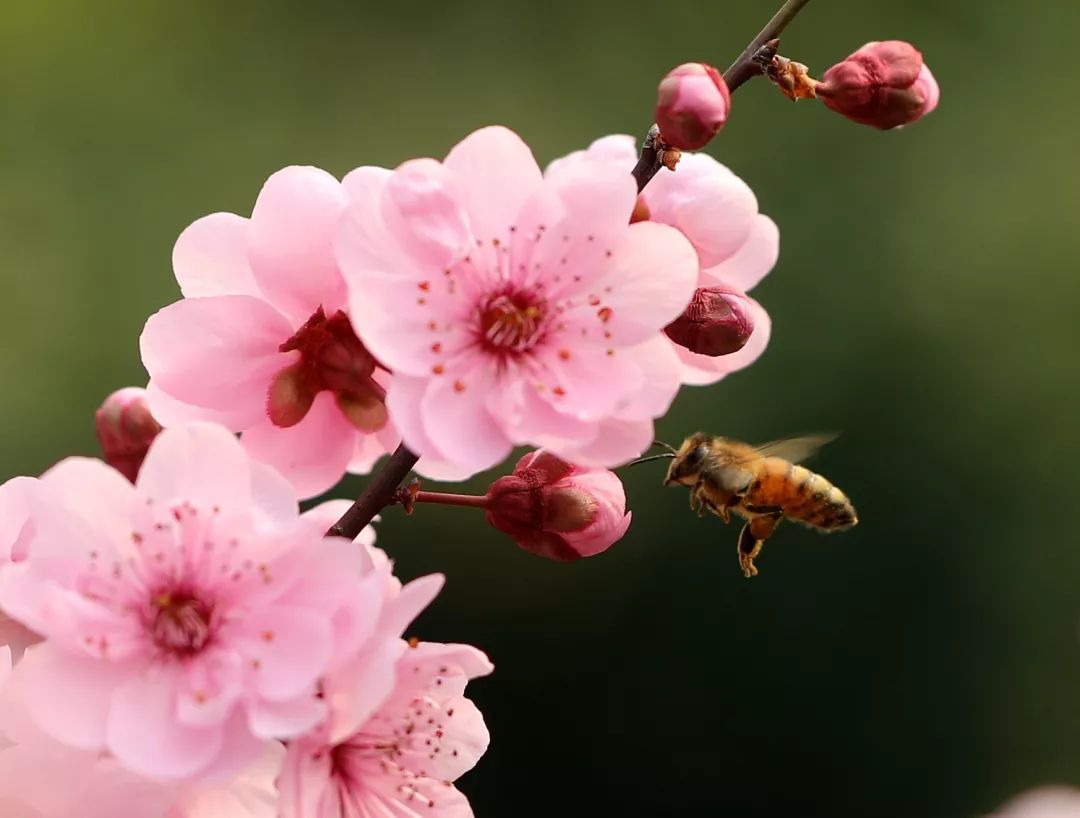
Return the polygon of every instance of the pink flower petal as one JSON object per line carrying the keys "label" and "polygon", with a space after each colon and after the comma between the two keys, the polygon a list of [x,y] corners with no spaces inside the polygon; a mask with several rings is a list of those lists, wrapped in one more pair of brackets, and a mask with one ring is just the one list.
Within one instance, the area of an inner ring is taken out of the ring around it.
{"label": "pink flower petal", "polygon": [[16,477],[0,485],[0,565],[13,558],[19,559],[25,556],[29,538],[28,524],[31,510],[30,494],[34,491],[38,481],[29,477]]}
{"label": "pink flower petal", "polygon": [[586,150],[578,150],[552,161],[545,170],[545,177],[554,177],[572,170],[576,164],[587,161],[603,161],[612,163],[626,173],[630,173],[636,161],[638,154],[637,140],[630,135],[618,134],[602,137],[592,142]]}
{"label": "pink flower petal", "polygon": [[442,459],[442,453],[431,440],[424,428],[420,406],[429,382],[426,378],[415,378],[397,374],[393,380],[387,392],[387,405],[390,415],[404,442],[417,454],[435,459]]}
{"label": "pink flower petal", "polygon": [[758,359],[768,345],[771,333],[771,320],[764,308],[751,298],[746,297],[754,322],[754,330],[745,346],[740,350],[732,354],[715,357],[699,355],[675,344],[671,344],[681,363],[681,379],[684,384],[693,385],[706,385],[716,383],[727,375],[746,367]]}
{"label": "pink flower petal", "polygon": [[358,731],[384,701],[393,692],[397,678],[396,664],[408,647],[402,639],[377,638],[351,661],[328,676],[324,683],[324,694],[330,710],[329,729],[329,742],[339,743]]}
{"label": "pink flower petal", "polygon": [[[364,781],[361,790],[357,795],[362,805],[359,815],[383,818],[415,818],[419,815],[429,818],[474,818],[474,814],[466,797],[455,787],[437,779],[408,775],[396,776],[389,774],[374,777],[369,781]],[[336,818],[347,813],[334,810],[319,814],[318,818]],[[402,793],[401,784],[407,784],[406,793],[415,793],[411,796]],[[419,813],[413,808],[422,804],[423,812]]]}
{"label": "pink flower petal", "polygon": [[542,182],[542,175],[530,149],[517,134],[504,127],[492,126],[475,131],[454,147],[446,157],[444,165],[454,175],[450,186],[467,213],[473,235],[481,240],[505,239],[525,203]]}
{"label": "pink flower petal", "polygon": [[439,753],[429,753],[422,750],[406,754],[406,762],[413,771],[441,780],[452,781],[474,768],[490,744],[490,735],[481,713],[474,703],[462,695],[449,700],[442,706],[442,726],[437,733]]}
{"label": "pink flower petal", "polygon": [[377,204],[393,171],[389,169],[375,166],[361,166],[348,173],[343,179],[341,185],[349,202],[373,202]]}
{"label": "pink flower petal", "polygon": [[147,385],[145,397],[152,415],[162,426],[167,427],[193,421],[201,421],[217,423],[229,429],[241,429],[252,415],[249,409],[238,411],[224,411],[182,402],[162,390],[155,381],[151,380]]}
{"label": "pink flower petal", "polygon": [[220,212],[200,218],[182,232],[175,244],[172,257],[174,272],[182,293],[187,298],[226,295],[246,295],[261,297],[248,261],[247,240],[248,219],[229,213]]}
{"label": "pink flower petal", "polygon": [[644,386],[641,369],[635,363],[632,356],[624,355],[622,350],[606,350],[602,347],[574,345],[572,337],[557,351],[553,349],[543,357],[543,368],[535,377],[544,388],[539,397],[550,403],[557,411],[584,420],[597,420],[610,415],[627,399]]}
{"label": "pink flower petal", "polygon": [[682,230],[697,250],[702,267],[713,266],[732,256],[744,244],[759,211],[756,197],[746,183],[707,154],[684,154],[675,173],[659,173],[643,193],[653,221],[674,226]]}
{"label": "pink flower petal", "polygon": [[239,415],[247,426],[264,416],[267,389],[273,375],[295,360],[296,354],[280,354],[278,347],[292,336],[294,330],[286,318],[262,300],[247,296],[222,296],[209,298],[186,299],[167,306],[149,318],[140,339],[143,363],[157,387],[180,401]]}
{"label": "pink flower petal", "polygon": [[341,818],[322,811],[322,805],[330,803],[335,787],[332,775],[332,756],[327,747],[316,741],[303,739],[289,743],[278,782],[280,818]]}
{"label": "pink flower petal", "polygon": [[434,160],[419,159],[409,161],[398,167],[387,183],[383,203],[383,214],[388,230],[424,269],[419,270],[420,276],[433,275],[452,265],[470,251],[473,237],[469,229],[468,216],[454,197],[450,170]]}
{"label": "pink flower petal", "polygon": [[303,322],[321,305],[328,315],[340,308],[345,300],[345,286],[337,266],[333,246],[346,198],[339,181],[318,168],[293,166],[279,171],[267,180],[254,206],[249,229],[249,255],[256,282],[268,301],[298,323]]}
{"label": "pink flower petal", "polygon": [[325,717],[327,712],[327,703],[314,695],[277,702],[261,700],[248,707],[248,723],[253,734],[264,739],[297,737],[311,729]]}
{"label": "pink flower petal", "polygon": [[12,674],[12,682],[17,684],[20,697],[37,726],[55,739],[75,748],[98,749],[105,744],[107,719],[115,691],[130,671],[129,666],[75,656],[47,642],[28,650]]}
{"label": "pink flower petal", "polygon": [[641,455],[653,440],[653,421],[632,421],[610,420],[600,424],[596,438],[588,443],[577,447],[568,447],[564,450],[552,449],[553,452],[564,459],[579,465],[611,468],[623,464]]}
{"label": "pink flower petal", "polygon": [[732,256],[717,265],[704,270],[700,286],[714,286],[718,284],[735,288],[744,292],[756,286],[775,265],[779,254],[779,231],[774,222],[767,216],[758,215],[752,223],[745,241]]}
{"label": "pink flower petal", "polygon": [[[137,479],[139,492],[163,504],[182,499],[203,510],[225,505],[243,508],[252,502],[252,477],[249,462],[238,440],[225,429],[213,424],[193,423],[166,429],[153,441]],[[125,541],[131,535],[127,531]]]}
{"label": "pink flower petal", "polygon": [[445,577],[441,574],[431,574],[412,581],[405,585],[397,596],[385,605],[378,627],[379,631],[385,634],[396,637],[402,636],[414,619],[433,602],[445,584]]}
{"label": "pink flower petal", "polygon": [[242,440],[244,446],[252,457],[275,468],[292,483],[299,497],[308,498],[325,492],[340,481],[350,460],[358,433],[337,407],[333,393],[325,391],[319,393],[307,414],[298,424],[287,428],[278,427],[267,418],[243,433]]}
{"label": "pink flower petal", "polygon": [[[578,304],[565,317],[568,324],[574,322],[599,338],[601,330],[609,333],[612,345],[636,344],[646,340],[681,314],[689,302],[697,285],[698,259],[693,247],[681,233],[673,228],[651,222],[640,222],[629,226],[623,237],[598,269],[600,276],[587,287],[596,300],[580,298]],[[604,307],[611,311],[601,313]]]}
{"label": "pink flower petal", "polygon": [[[478,472],[496,465],[508,456],[513,446],[487,408],[486,400],[491,391],[499,387],[491,363],[479,355],[453,370],[454,374],[432,379],[429,383],[421,403],[421,413],[423,425],[429,439],[447,459]],[[407,432],[402,428],[403,438],[408,444]]]}
{"label": "pink flower petal", "polygon": [[252,462],[249,467],[251,472],[252,498],[255,510],[260,515],[259,524],[275,523],[281,525],[295,520],[299,512],[296,491],[292,484],[276,470],[259,462]]}
{"label": "pink flower petal", "polygon": [[279,701],[305,696],[332,658],[333,638],[331,624],[324,616],[305,608],[278,605],[243,623],[234,638],[243,646],[244,653],[256,666],[255,674],[257,690],[264,698]]}
{"label": "pink flower petal", "polygon": [[621,405],[614,414],[617,419],[629,421],[638,421],[661,417],[666,414],[679,389],[681,364],[673,344],[664,336],[658,334],[645,342],[621,351],[626,357],[631,359],[641,372],[642,384],[629,401]]}
{"label": "pink flower petal", "polygon": [[364,434],[356,435],[356,447],[352,458],[347,465],[347,471],[352,474],[368,474],[382,457],[394,451],[401,442],[401,437],[391,422],[373,434]]}
{"label": "pink flower petal", "polygon": [[132,678],[117,690],[112,698],[107,727],[107,746],[116,758],[127,767],[143,775],[164,778],[179,778],[193,775],[209,765],[218,755],[223,742],[222,726],[202,728],[189,727],[178,723],[175,716],[177,681],[173,673],[161,668],[156,672]]}

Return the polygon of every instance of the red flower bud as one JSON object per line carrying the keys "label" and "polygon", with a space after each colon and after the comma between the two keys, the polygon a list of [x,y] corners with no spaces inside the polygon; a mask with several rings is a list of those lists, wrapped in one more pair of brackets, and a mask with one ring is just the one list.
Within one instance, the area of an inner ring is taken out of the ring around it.
{"label": "red flower bud", "polygon": [[489,524],[514,538],[520,547],[535,554],[559,561],[571,561],[601,553],[622,537],[629,527],[631,516],[627,511],[624,489],[618,477],[611,471],[574,466],[547,452],[540,450],[527,454],[518,461],[512,474],[498,479],[488,488],[486,515]]}
{"label": "red flower bud", "polygon": [[695,353],[713,357],[734,353],[743,348],[749,340],[754,330],[754,323],[751,311],[744,296],[715,287],[697,289],[689,305],[680,317],[665,328],[666,335],[675,343]]}
{"label": "red flower bud", "polygon": [[683,150],[697,150],[705,146],[724,125],[730,108],[730,94],[724,78],[716,68],[702,63],[686,63],[671,70],[659,84],[655,116],[663,141],[672,147]]}
{"label": "red flower bud", "polygon": [[940,90],[929,69],[923,62],[922,54],[910,44],[902,41],[883,41],[868,43],[841,62],[831,67],[816,86],[817,94],[829,108],[854,121],[882,129],[896,128],[913,122],[931,112],[939,102]]}
{"label": "red flower bud", "polygon": [[106,462],[133,482],[151,444],[162,428],[150,413],[146,400],[144,388],[128,387],[119,390],[108,396],[95,414],[95,430]]}

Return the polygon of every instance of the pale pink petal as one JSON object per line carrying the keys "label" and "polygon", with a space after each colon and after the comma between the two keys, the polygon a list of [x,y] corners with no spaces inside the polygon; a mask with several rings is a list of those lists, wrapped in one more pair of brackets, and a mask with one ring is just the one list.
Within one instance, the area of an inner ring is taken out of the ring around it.
{"label": "pale pink petal", "polygon": [[415,275],[417,280],[440,273],[446,267],[451,266],[470,251],[473,237],[469,227],[468,216],[454,196],[452,172],[437,161],[429,159],[416,159],[399,166],[387,183],[383,200],[383,216],[388,230],[420,265]]}
{"label": "pale pink petal", "polygon": [[358,731],[394,690],[397,678],[395,665],[408,648],[402,639],[376,638],[351,661],[329,675],[324,682],[324,691],[326,702],[330,710],[329,727],[329,739],[331,743],[339,743]]}
{"label": "pale pink petal", "polygon": [[[165,818],[278,818],[276,780],[281,770],[286,750],[281,742],[263,743],[262,749],[255,761],[247,765],[239,775],[214,787],[196,785],[187,787],[184,794]],[[141,815],[136,818],[146,818]]]}
{"label": "pale pink petal", "polygon": [[[307,510],[301,515],[302,519],[312,522],[321,531],[325,531],[335,524],[352,505],[354,501],[346,499],[334,499],[325,501]],[[380,517],[376,516],[373,520],[371,525],[366,526],[353,541],[366,547],[374,545],[376,537],[375,523],[379,522]],[[367,548],[359,549],[360,557],[359,569],[361,574],[365,575],[373,569],[374,565],[367,553]]]}
{"label": "pale pink petal", "polygon": [[352,457],[347,466],[347,472],[354,474],[368,474],[382,457],[394,451],[401,442],[401,436],[391,422],[373,434],[362,434],[356,435],[356,446]]}
{"label": "pale pink petal", "polygon": [[767,312],[755,301],[747,296],[746,300],[749,306],[754,323],[754,330],[745,346],[737,352],[722,356],[712,357],[696,354],[676,344],[671,344],[681,363],[681,379],[684,384],[693,385],[706,385],[716,383],[728,374],[743,369],[758,359],[768,345],[771,333],[771,321]]}
{"label": "pale pink petal", "polygon": [[[252,501],[252,478],[249,461],[239,441],[223,427],[205,423],[192,423],[166,429],[153,442],[138,476],[136,485],[140,493],[158,502],[167,503],[182,499],[200,509],[211,509],[216,506],[247,507]],[[124,539],[129,539],[131,533],[126,531]]]}
{"label": "pale pink petal", "polygon": [[567,461],[584,466],[613,467],[623,464],[641,455],[653,440],[653,421],[632,421],[610,420],[600,424],[596,438],[588,443],[577,447],[568,447],[564,450],[553,448],[552,451]]}
{"label": "pale pink petal", "polygon": [[108,748],[123,765],[143,775],[164,778],[179,778],[193,775],[209,765],[219,754],[223,741],[222,726],[198,728],[181,725],[175,719],[176,695],[176,677],[163,669],[156,672],[132,678],[114,692],[109,712],[106,731]]}
{"label": "pale pink petal", "polygon": [[543,368],[535,377],[543,389],[538,395],[558,411],[578,419],[594,421],[610,415],[623,403],[644,387],[642,371],[632,356],[626,355],[620,350],[573,344],[571,339],[565,342],[558,339],[559,349],[553,349],[540,359]]}
{"label": "pale pink petal", "polygon": [[731,287],[745,292],[756,286],[775,265],[779,254],[779,232],[775,223],[768,216],[758,215],[754,220],[744,242],[733,255],[717,265],[703,270],[701,286],[714,286],[718,284]]}
{"label": "pale pink petal", "polygon": [[299,511],[295,487],[276,470],[259,462],[251,462],[250,466],[251,474],[252,500],[258,516],[258,524],[276,524],[281,525],[295,520]]}
{"label": "pale pink petal", "polygon": [[441,780],[452,781],[472,769],[487,750],[490,742],[490,735],[481,713],[472,701],[462,696],[458,696],[447,701],[442,705],[436,742],[440,752],[432,753],[418,747],[404,756],[401,762],[415,772]]}
{"label": "pale pink petal", "polygon": [[30,493],[34,491],[38,481],[29,477],[15,477],[0,485],[0,564],[13,558],[18,559],[24,558],[31,532],[28,525],[31,509]]}
{"label": "pale pink petal", "polygon": [[342,180],[341,185],[349,202],[377,202],[385,189],[385,185],[393,171],[389,169],[376,166],[361,166],[348,173]]}
{"label": "pale pink petal", "polygon": [[248,261],[247,241],[248,219],[231,213],[219,212],[200,218],[183,231],[175,243],[172,258],[174,272],[182,293],[187,298],[227,295],[247,295],[261,297]]}
{"label": "pale pink petal", "polygon": [[254,675],[257,688],[263,698],[280,701],[305,695],[329,663],[332,656],[333,638],[331,623],[323,616],[311,610],[299,607],[285,607],[279,605],[242,624],[232,638],[256,667]]}
{"label": "pale pink petal", "polygon": [[280,818],[325,818],[320,809],[322,804],[330,801],[334,786],[332,776],[332,757],[328,747],[317,741],[303,739],[289,743],[278,782]]}
{"label": "pale pink petal", "polygon": [[538,448],[557,446],[583,445],[596,436],[596,424],[559,411],[550,400],[531,385],[519,384],[516,390],[512,385],[494,394],[489,402],[492,412],[503,419],[504,423],[510,425],[510,434],[514,440],[526,442]]}
{"label": "pale pink petal", "polygon": [[618,167],[625,173],[629,173],[635,164],[638,153],[637,140],[630,135],[609,135],[593,141],[586,150],[578,150],[552,161],[545,170],[545,178],[558,176],[563,173],[570,172],[580,163],[590,161],[603,161],[610,162]]}
{"label": "pale pink petal", "polygon": [[674,173],[659,173],[643,192],[652,220],[678,227],[697,249],[702,267],[712,266],[733,255],[745,242],[758,212],[757,200],[749,186],[725,167],[706,154],[685,154]]}
{"label": "pale pink petal", "polygon": [[114,694],[132,668],[127,666],[73,655],[47,642],[28,650],[12,674],[11,682],[18,685],[19,695],[37,726],[55,739],[75,748],[98,749],[105,745],[107,720]]}
{"label": "pale pink petal", "polygon": [[[508,456],[513,446],[487,408],[486,398],[498,385],[494,367],[483,357],[478,355],[464,361],[451,373],[432,379],[429,383],[421,403],[421,414],[423,425],[429,439],[447,459],[478,472],[496,465]],[[403,439],[409,443],[406,430],[402,429]]]}
{"label": "pale pink petal", "polygon": [[284,428],[276,426],[267,418],[243,433],[242,438],[243,445],[252,457],[273,467],[291,482],[300,498],[307,498],[323,493],[339,482],[353,453],[357,431],[346,419],[336,404],[333,393],[324,391],[319,393],[304,419],[292,427]]}
{"label": "pale pink petal", "polygon": [[[598,269],[599,277],[588,286],[597,301],[583,299],[565,316],[568,322],[575,321],[595,337],[602,331],[610,333],[610,342],[615,345],[637,344],[646,340],[681,314],[693,295],[698,279],[698,259],[692,246],[681,233],[673,228],[651,222],[640,222],[629,226],[622,239]],[[610,312],[599,313],[605,307]]]}
{"label": "pale pink petal", "polygon": [[476,130],[455,146],[446,157],[444,165],[452,174],[451,188],[468,215],[472,233],[478,240],[505,239],[525,203],[542,181],[541,172],[529,148],[517,134],[500,125]]}
{"label": "pale pink petal", "polygon": [[273,375],[295,360],[296,353],[282,354],[278,347],[292,336],[293,328],[284,316],[264,301],[248,296],[221,296],[209,298],[186,299],[165,307],[149,318],[140,339],[142,360],[156,386],[179,401],[218,410],[242,418],[247,426],[264,416],[267,390]]}
{"label": "pale pink petal", "polygon": [[631,359],[641,372],[642,385],[627,402],[623,403],[613,415],[617,420],[638,421],[661,417],[666,414],[679,389],[681,370],[680,361],[672,343],[663,335],[658,334],[643,343],[621,351],[627,357]]}
{"label": "pale pink petal", "polygon": [[17,662],[21,659],[27,648],[41,641],[42,637],[22,623],[0,612],[0,645],[4,651],[8,651],[13,660]]}
{"label": "pale pink petal", "polygon": [[421,642],[406,655],[406,663],[412,673],[435,675],[455,674],[467,679],[471,679],[488,675],[493,671],[494,667],[487,655],[471,645],[453,643]]}
{"label": "pale pink petal", "polygon": [[429,383],[429,379],[408,377],[397,373],[387,392],[387,406],[392,421],[401,434],[402,439],[411,450],[425,458],[437,460],[443,459],[443,454],[428,436],[423,424],[421,409],[421,403]]}
{"label": "pale pink petal", "polygon": [[344,305],[345,285],[338,268],[333,249],[340,217],[346,203],[346,197],[340,183],[329,174],[316,168],[293,166],[277,172],[267,180],[255,204],[249,226],[249,256],[256,281],[268,301],[298,323],[303,323],[320,305],[329,315]]}
{"label": "pale pink petal", "polygon": [[155,381],[151,380],[147,385],[145,397],[152,415],[162,426],[167,427],[193,421],[202,421],[216,423],[233,430],[243,428],[252,415],[248,408],[240,411],[224,411],[182,402],[162,390]]}
{"label": "pale pink petal", "polygon": [[445,584],[445,577],[441,574],[431,574],[412,581],[405,585],[397,596],[385,605],[378,627],[379,631],[390,636],[401,636],[416,617],[431,604]]}
{"label": "pale pink petal", "polygon": [[[363,788],[359,794],[364,810],[358,815],[382,818],[417,818],[420,814],[427,818],[474,818],[474,814],[466,797],[455,787],[440,779],[388,774],[374,777],[363,782]],[[323,813],[319,818],[335,818],[343,812]],[[406,793],[415,793],[411,798],[399,789],[403,783],[407,785]],[[419,813],[414,807],[419,804],[423,805],[423,812]]]}
{"label": "pale pink petal", "polygon": [[276,738],[286,739],[301,735],[324,719],[328,710],[326,701],[313,695],[276,702],[265,700],[258,701],[248,706],[248,723],[253,734],[265,739]]}

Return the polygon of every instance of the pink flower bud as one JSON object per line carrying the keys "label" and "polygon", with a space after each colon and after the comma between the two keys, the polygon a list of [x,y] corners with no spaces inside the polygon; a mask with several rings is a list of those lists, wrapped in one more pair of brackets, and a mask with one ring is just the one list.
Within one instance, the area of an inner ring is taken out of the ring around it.
{"label": "pink flower bud", "polygon": [[488,488],[486,517],[489,524],[514,538],[520,547],[535,554],[559,561],[571,561],[603,552],[624,535],[630,524],[631,514],[627,512],[624,489],[618,477],[611,471],[574,466],[547,452],[541,450],[528,453],[518,461],[512,474],[498,479]]}
{"label": "pink flower bud", "polygon": [[128,387],[119,390],[108,396],[95,414],[95,430],[106,462],[133,482],[151,444],[162,428],[151,414],[147,405],[144,388]]}
{"label": "pink flower bud", "polygon": [[754,323],[751,310],[745,296],[716,287],[698,288],[689,305],[680,317],[665,328],[666,335],[675,343],[695,353],[712,357],[730,354],[738,351],[746,345],[754,330]]}
{"label": "pink flower bud", "polygon": [[894,40],[868,43],[826,72],[815,91],[828,107],[854,121],[882,129],[896,128],[913,122],[929,113],[937,106],[940,90],[930,70],[923,62],[922,54],[909,43]]}
{"label": "pink flower bud", "polygon": [[705,146],[724,125],[730,108],[730,94],[724,78],[716,68],[702,63],[686,63],[671,70],[659,84],[655,118],[665,143],[680,150],[697,150]]}

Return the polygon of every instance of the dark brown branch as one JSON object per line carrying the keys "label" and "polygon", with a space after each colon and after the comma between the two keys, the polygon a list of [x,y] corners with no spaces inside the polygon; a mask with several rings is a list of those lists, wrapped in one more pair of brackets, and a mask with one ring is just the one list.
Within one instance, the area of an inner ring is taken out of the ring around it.
{"label": "dark brown branch", "polygon": [[[788,0],[783,5],[725,73],[724,78],[731,93],[748,80],[764,72],[760,59],[760,53],[767,43],[777,38],[798,13],[811,0]],[[663,147],[658,127],[654,124],[649,130],[642,145],[638,162],[632,172],[639,194],[663,166]]]}
{"label": "dark brown branch", "polygon": [[338,521],[326,531],[328,536],[341,536],[352,540],[366,527],[383,508],[393,502],[397,489],[420,458],[402,443],[382,467],[376,472],[359,497]]}

